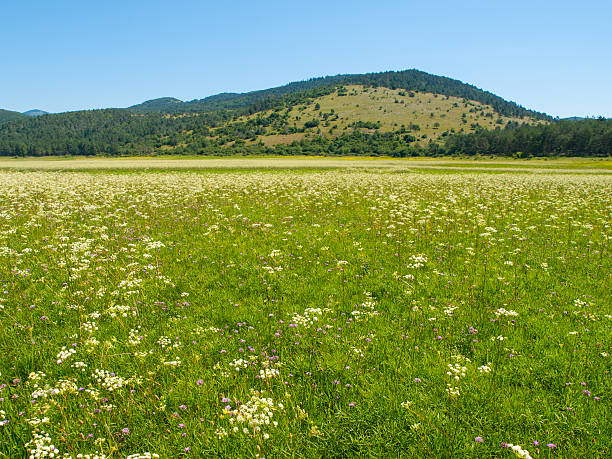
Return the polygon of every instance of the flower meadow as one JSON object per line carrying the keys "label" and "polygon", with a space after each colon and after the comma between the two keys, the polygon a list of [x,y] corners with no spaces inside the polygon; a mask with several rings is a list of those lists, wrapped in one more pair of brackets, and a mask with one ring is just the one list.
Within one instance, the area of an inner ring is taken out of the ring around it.
{"label": "flower meadow", "polygon": [[113,458],[220,457],[609,457],[612,453],[612,362],[611,240],[612,176],[605,173],[462,172],[386,170],[373,168],[337,170],[0,171],[0,457]]}

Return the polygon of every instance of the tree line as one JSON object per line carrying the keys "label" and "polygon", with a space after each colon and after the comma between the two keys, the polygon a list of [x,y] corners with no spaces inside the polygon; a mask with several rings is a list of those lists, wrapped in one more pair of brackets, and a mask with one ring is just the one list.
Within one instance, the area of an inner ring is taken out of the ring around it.
{"label": "tree line", "polygon": [[[612,121],[603,118],[574,121],[556,121],[534,125],[514,123],[491,130],[479,129],[473,133],[446,133],[437,142],[419,143],[415,136],[400,128],[393,132],[363,132],[362,128],[373,128],[377,126],[357,121],[351,129],[339,136],[325,137],[312,133],[301,141],[267,147],[256,139],[270,129],[277,133],[305,132],[306,124],[301,129],[288,124],[288,110],[279,108],[241,119],[249,110],[220,110],[213,112],[191,113],[176,115],[160,113],[136,114],[124,109],[112,109],[75,112],[16,120],[0,125],[0,156],[106,155],[178,154],[203,155],[275,154],[286,155],[380,155],[401,156],[475,155],[524,157],[535,156],[612,156]],[[312,100],[312,95],[293,95],[295,100],[305,101]]]}

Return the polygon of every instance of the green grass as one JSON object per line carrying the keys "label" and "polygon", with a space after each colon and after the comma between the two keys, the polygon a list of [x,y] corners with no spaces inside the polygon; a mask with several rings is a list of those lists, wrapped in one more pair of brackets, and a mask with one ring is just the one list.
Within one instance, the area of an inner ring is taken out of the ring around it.
{"label": "green grass", "polygon": [[[73,171],[70,160],[62,162],[67,170],[16,170],[28,161],[0,162],[0,312],[0,457],[26,457],[34,435],[44,431],[63,457],[91,454],[120,457],[148,452],[164,457],[201,456],[244,457],[514,457],[501,443],[519,445],[535,457],[608,457],[611,452],[610,404],[611,334],[610,255],[612,184],[605,161],[415,162],[423,168],[408,171],[411,161],[374,160],[347,167],[339,160],[263,160],[266,169],[257,169],[246,159],[214,162],[213,170],[187,160],[185,170],[142,170],[142,161],[99,160],[90,171]],[[247,411],[270,424],[246,425]]]}
{"label": "green grass", "polygon": [[[445,135],[462,132],[471,133],[480,128],[489,129],[502,128],[510,122],[532,124],[544,122],[530,117],[519,118],[500,115],[490,106],[476,101],[430,93],[380,87],[370,88],[359,85],[347,85],[344,92],[337,90],[330,94],[313,98],[307,102],[293,105],[287,108],[259,112],[238,118],[210,131],[209,139],[218,140],[222,131],[273,115],[280,115],[283,120],[282,124],[274,123],[259,127],[263,131],[244,139],[247,145],[263,143],[268,146],[287,144],[309,138],[319,137],[332,138],[358,130],[369,133],[378,132],[383,133],[396,132],[404,129],[404,133],[414,137],[415,144],[424,146],[432,140],[441,141]],[[192,130],[182,132],[187,136],[175,145],[163,145],[155,150],[160,154],[169,154],[188,145]],[[226,140],[226,146],[232,145],[235,139],[230,135]],[[307,127],[306,123],[314,121],[319,124],[314,127]],[[372,123],[366,127],[358,127],[355,123]],[[181,114],[167,116],[182,117],[193,115]]]}
{"label": "green grass", "polygon": [[37,158],[0,158],[0,170],[81,171],[113,171],[117,172],[132,171],[200,171],[223,170],[233,171],[244,170],[291,170],[374,169],[395,171],[404,170],[442,171],[444,173],[460,170],[484,172],[489,169],[505,172],[513,172],[517,171],[539,173],[544,172],[567,173],[609,173],[612,169],[612,161],[608,158],[521,159],[493,158],[486,159],[464,158],[409,158],[404,159],[387,157],[339,157],[329,158],[308,156],[274,157],[270,156],[234,157],[170,156],[159,155],[154,157],[133,157],[115,158],[95,157],[91,158],[66,156]]}
{"label": "green grass", "polygon": [[[294,106],[288,111],[290,125],[301,129],[306,122],[314,119],[319,121],[319,127],[307,129],[305,133],[284,134],[268,129],[267,135],[257,137],[253,144],[261,141],[267,145],[290,142],[304,138],[306,134],[313,136],[335,137],[352,130],[351,124],[358,121],[379,123],[378,132],[388,132],[397,131],[403,126],[424,145],[431,139],[439,139],[444,132],[457,131],[474,132],[473,124],[488,129],[505,126],[509,121],[535,123],[539,121],[526,118],[522,119],[501,116],[491,107],[475,101],[465,101],[460,98],[421,92],[413,92],[380,87],[372,88],[356,85],[348,85],[346,95],[339,96],[337,91],[331,94],[313,99],[312,103]],[[239,120],[242,121],[262,115],[256,114]],[[419,130],[410,129],[410,125],[419,125]],[[374,130],[361,129],[365,132],[374,132]],[[465,114],[465,122],[461,120]],[[497,123],[498,118],[503,124]]]}

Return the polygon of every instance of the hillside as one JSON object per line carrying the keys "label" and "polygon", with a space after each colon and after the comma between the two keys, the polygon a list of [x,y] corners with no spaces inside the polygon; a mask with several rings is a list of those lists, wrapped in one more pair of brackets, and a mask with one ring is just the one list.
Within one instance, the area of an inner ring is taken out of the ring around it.
{"label": "hillside", "polygon": [[171,97],[164,97],[146,101],[140,104],[129,107],[130,110],[141,113],[157,112],[172,111],[173,108],[181,106],[184,104],[181,100]]}
{"label": "hillside", "polygon": [[[197,101],[185,102],[169,97],[151,100],[129,109],[91,110],[31,117],[16,113],[17,119],[0,124],[0,155],[10,156],[182,154],[215,155],[258,154],[389,155],[395,156],[457,154],[534,155],[612,155],[610,143],[610,123],[591,120],[568,122],[555,121],[546,115],[531,111],[486,92],[454,80],[413,71],[319,78],[248,94],[224,93]],[[362,80],[364,84],[323,85],[340,80]],[[419,82],[430,90],[409,90],[401,86],[417,86]],[[473,94],[474,99],[448,93]]]}
{"label": "hillside", "polygon": [[339,85],[361,85],[375,88],[381,87],[433,93],[472,100],[493,107],[495,111],[505,116],[530,117],[541,119],[550,119],[545,114],[526,109],[491,93],[454,79],[430,74],[415,69],[411,70],[330,76],[290,83],[283,86],[240,94],[236,93],[224,93],[188,102],[177,102],[177,99],[169,98],[158,99],[128,108],[140,113],[155,111],[166,113],[182,113],[206,111],[246,109],[258,104],[267,108],[275,108],[283,104],[283,99],[292,95],[312,91],[317,95],[323,95]]}
{"label": "hillside", "polygon": [[[280,121],[266,127],[264,133],[251,137],[250,142],[262,142],[266,145],[273,145],[300,140],[314,136],[335,137],[357,130],[366,133],[383,133],[398,132],[412,135],[415,141],[421,144],[458,132],[474,132],[479,129],[492,129],[514,123],[524,123],[531,124],[543,122],[531,117],[522,118],[499,115],[492,106],[460,98],[429,93],[379,87],[368,87],[357,85],[340,87],[327,95],[314,98],[306,103],[293,106],[282,111],[280,117]],[[276,111],[271,110],[239,118],[234,125],[249,124],[273,115]],[[231,129],[232,125],[217,129],[220,133]]]}
{"label": "hillside", "polygon": [[25,118],[27,117],[23,114],[18,112],[0,109],[0,124],[11,121]]}

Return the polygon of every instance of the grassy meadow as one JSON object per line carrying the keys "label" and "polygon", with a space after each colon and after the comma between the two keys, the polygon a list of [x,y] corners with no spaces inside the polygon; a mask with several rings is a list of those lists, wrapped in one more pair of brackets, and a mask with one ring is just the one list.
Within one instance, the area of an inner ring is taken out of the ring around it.
{"label": "grassy meadow", "polygon": [[2,160],[0,171],[0,457],[120,458],[219,457],[500,457],[549,458],[610,457],[612,453],[612,358],[611,236],[612,180],[609,161],[449,161],[284,159],[132,160]]}
{"label": "grassy meadow", "polygon": [[[517,118],[500,115],[490,106],[482,103],[461,98],[422,92],[380,87],[369,88],[358,85],[347,85],[342,92],[337,90],[331,94],[315,98],[311,103],[293,106],[287,113],[290,125],[299,128],[307,127],[304,133],[284,134],[268,127],[266,134],[258,136],[249,143],[262,142],[267,145],[288,143],[315,135],[326,137],[335,137],[353,129],[353,123],[360,121],[378,124],[378,132],[392,132],[404,127],[415,136],[418,144],[425,144],[431,139],[439,139],[444,132],[457,131],[474,132],[476,128],[492,129],[503,126],[510,122],[537,124],[541,122],[528,118]],[[259,113],[237,119],[241,122],[263,116]],[[304,124],[313,120],[319,121],[319,126],[310,129]],[[374,129],[360,128],[364,132],[374,132]],[[273,111],[266,111],[263,115],[269,115]]]}

